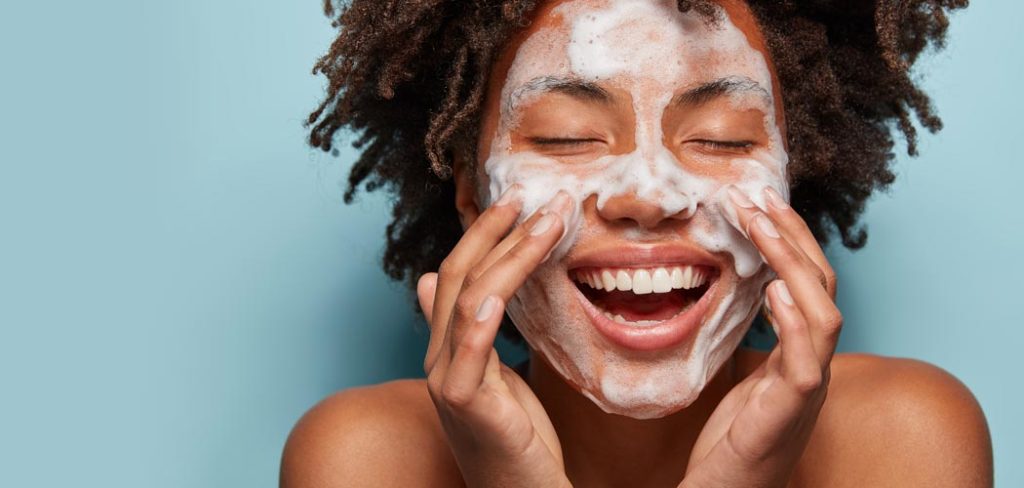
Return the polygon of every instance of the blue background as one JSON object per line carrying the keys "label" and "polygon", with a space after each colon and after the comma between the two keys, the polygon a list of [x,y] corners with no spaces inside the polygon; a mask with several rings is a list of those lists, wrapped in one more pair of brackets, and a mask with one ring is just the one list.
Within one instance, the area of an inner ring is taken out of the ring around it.
{"label": "blue background", "polygon": [[[322,95],[323,82],[308,73],[334,35],[317,2],[247,1],[118,2],[20,2],[0,15],[0,332],[0,462],[4,486],[205,487],[276,486],[280,450],[294,421],[315,402],[337,389],[418,374],[426,335],[417,325],[402,287],[388,282],[377,267],[386,217],[383,196],[364,197],[352,207],[341,204],[341,185],[351,152],[336,160],[306,148],[301,122]],[[999,486],[1024,486],[1024,400],[1019,373],[1010,365],[1024,339],[1019,314],[1024,233],[1017,203],[1024,177],[1024,158],[1020,157],[1024,36],[1016,20],[1024,11],[1020,2],[982,0],[954,19],[949,50],[925,60],[921,69],[947,127],[940,136],[923,138],[921,159],[900,158],[898,184],[873,200],[866,215],[871,239],[863,252],[829,251],[840,277],[840,304],[847,321],[840,349],[921,358],[946,368],[970,386],[982,403],[992,428]]]}

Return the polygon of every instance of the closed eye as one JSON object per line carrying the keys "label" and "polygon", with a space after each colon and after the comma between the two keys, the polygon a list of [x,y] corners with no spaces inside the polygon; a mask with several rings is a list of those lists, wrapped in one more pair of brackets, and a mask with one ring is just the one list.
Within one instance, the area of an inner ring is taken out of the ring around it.
{"label": "closed eye", "polygon": [[532,137],[528,139],[532,144],[539,146],[577,146],[590,143],[603,143],[603,140],[594,138],[556,138],[536,137]]}
{"label": "closed eye", "polygon": [[717,153],[733,155],[738,154],[744,155],[750,153],[756,145],[755,141],[744,140],[722,140],[700,139],[694,139],[687,142],[697,144],[700,150],[713,154]]}
{"label": "closed eye", "polygon": [[725,141],[713,140],[699,139],[691,141],[697,143],[716,149],[748,149],[754,146],[754,141]]}

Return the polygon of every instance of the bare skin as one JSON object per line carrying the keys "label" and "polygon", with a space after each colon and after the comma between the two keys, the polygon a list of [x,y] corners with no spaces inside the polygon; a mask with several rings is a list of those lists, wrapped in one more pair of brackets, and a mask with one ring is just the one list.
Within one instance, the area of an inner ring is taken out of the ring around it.
{"label": "bare skin", "polygon": [[[948,373],[920,361],[856,354],[837,354],[833,359],[829,393],[803,455],[793,473],[789,487],[992,487],[992,457],[989,434],[980,407],[967,389]],[[464,484],[423,379],[409,379],[347,390],[326,398],[303,417],[289,438],[282,467],[281,487],[456,487]],[[653,432],[642,438],[644,427],[637,425],[633,430],[602,436],[601,443],[575,444],[562,442],[574,487],[676,487],[685,468],[685,448],[660,448],[658,458],[639,457],[661,437],[663,444],[672,440],[670,432]],[[740,349],[735,356],[738,375],[749,371],[767,356],[762,352]],[[572,412],[587,411],[572,406],[589,400],[569,396],[559,403]],[[605,427],[592,427],[581,432],[606,433]],[[556,421],[561,436],[568,429]],[[547,407],[550,416],[559,411]]]}
{"label": "bare skin", "polygon": [[[424,366],[428,380],[404,380],[340,392],[318,404],[297,424],[284,451],[281,481],[283,487],[356,486],[627,486],[631,487],[774,486],[992,486],[991,443],[982,411],[966,387],[942,370],[918,361],[863,355],[833,355],[842,319],[834,304],[836,280],[826,258],[799,215],[783,203],[763,210],[736,202],[737,223],[780,277],[766,289],[781,342],[770,354],[739,348],[692,405],[666,417],[643,421],[605,413],[563,380],[535,351],[531,356],[529,376],[522,378],[499,362],[492,346],[504,306],[561,235],[561,221],[543,214],[565,212],[571,202],[558,199],[519,226],[513,225],[520,211],[514,198],[481,210],[475,199],[480,178],[458,165],[456,208],[468,230],[439,271],[422,277],[417,293],[432,334]],[[559,94],[539,101],[533,117],[523,118],[521,134],[559,125],[560,114],[593,124],[594,132],[620,133],[632,124],[627,102],[598,110]],[[592,200],[583,203],[588,224],[612,238],[625,221],[648,228],[683,229],[687,222],[660,217],[660,211],[636,199],[618,198],[599,211]],[[516,44],[542,25],[555,2],[547,3],[534,24],[524,29],[494,66],[482,126],[480,148],[488,147],[496,125],[498,96]],[[702,111],[665,115],[668,128],[716,115],[729,128],[760,127],[761,116],[705,105]],[[729,0],[721,4],[757,50],[766,52],[757,24],[743,3]],[[699,146],[703,156],[714,157],[717,150],[681,141],[679,151]],[[594,145],[593,150],[625,151],[630,148]],[[776,120],[783,121],[782,106],[776,103]],[[576,151],[565,157],[589,157]],[[628,134],[613,140],[629,142]]]}

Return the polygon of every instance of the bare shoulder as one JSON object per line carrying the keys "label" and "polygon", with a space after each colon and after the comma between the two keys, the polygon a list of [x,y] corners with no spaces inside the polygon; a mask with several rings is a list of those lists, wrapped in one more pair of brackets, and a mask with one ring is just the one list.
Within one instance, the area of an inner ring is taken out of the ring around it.
{"label": "bare shoulder", "polygon": [[941,368],[922,361],[862,354],[837,354],[833,361],[829,394],[797,474],[801,486],[874,486],[986,487],[992,485],[992,455],[990,435],[984,415],[977,401],[965,385]]}
{"label": "bare shoulder", "polygon": [[331,395],[313,407],[299,420],[289,436],[282,457],[280,487],[285,488],[388,486],[460,486],[461,478],[444,437],[424,380],[398,380],[382,384],[345,390]]}

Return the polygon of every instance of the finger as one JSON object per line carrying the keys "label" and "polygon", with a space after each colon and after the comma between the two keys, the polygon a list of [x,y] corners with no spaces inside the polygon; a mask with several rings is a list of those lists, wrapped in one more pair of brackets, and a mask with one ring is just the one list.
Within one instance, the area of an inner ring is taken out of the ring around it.
{"label": "finger", "polygon": [[757,247],[769,265],[787,284],[797,305],[808,322],[811,334],[812,342],[818,357],[824,366],[831,359],[842,323],[842,318],[832,298],[821,284],[820,277],[820,270],[802,251],[782,237],[774,223],[768,215],[750,206],[745,208],[730,191],[730,196],[734,198],[736,215],[739,224]]}
{"label": "finger", "polygon": [[439,270],[434,300],[432,307],[431,335],[424,363],[424,369],[429,372],[435,361],[447,334],[446,330],[450,320],[451,309],[462,286],[462,282],[467,272],[502,239],[518,218],[521,207],[521,202],[518,197],[518,186],[513,186],[497,201],[477,218],[442,263]]}
{"label": "finger", "polygon": [[560,239],[564,225],[560,215],[553,213],[546,213],[532,225],[527,235],[461,292],[455,304],[450,334],[453,336],[449,344],[453,345],[460,341],[465,327],[473,322],[473,318],[484,298],[492,294],[498,297],[506,304]]}
{"label": "finger", "polygon": [[527,236],[534,223],[545,214],[553,213],[564,217],[575,205],[567,193],[560,192],[551,202],[537,212],[521,225],[516,227],[505,239],[496,246],[479,262],[470,275],[470,279],[476,279],[481,275],[510,250],[516,246],[523,238]]}
{"label": "finger", "polygon": [[822,385],[822,367],[815,352],[806,320],[796,306],[785,280],[775,280],[769,287],[769,297],[775,318],[774,325],[778,332],[781,351],[781,362],[778,369],[788,385],[803,396],[813,393]]}
{"label": "finger", "polygon": [[810,341],[806,323],[802,318],[788,293],[783,280],[775,280],[767,287],[766,294],[775,317],[774,324],[780,341],[772,351],[772,356],[776,361],[775,366],[753,385],[750,392],[750,402],[744,406],[745,410],[758,412],[750,415],[738,414],[731,428],[739,433],[733,440],[736,447],[742,452],[752,453],[755,459],[770,454],[765,448],[777,445],[781,442],[791,442],[795,426],[802,422],[810,406],[816,405],[813,401],[822,384],[822,371]]}
{"label": "finger", "polygon": [[795,303],[808,323],[813,347],[822,367],[830,361],[835,348],[841,323],[841,317],[832,298],[819,282],[818,268],[786,241],[780,238],[777,229],[766,214],[759,212],[751,218],[748,227],[751,237],[769,264],[786,283]]}
{"label": "finger", "polygon": [[[467,275],[463,281],[463,290],[470,288],[496,262],[505,256],[523,242],[526,238],[531,236],[532,229],[545,215],[556,215],[560,223],[564,223],[564,218],[573,208],[572,200],[566,192],[560,190],[554,199],[537,211],[521,225],[516,227],[508,236],[494,247]],[[447,332],[452,338],[446,340],[454,352],[454,343],[460,339],[460,324],[466,324],[466,321],[454,321]],[[511,297],[504,297],[505,301]]]}
{"label": "finger", "polygon": [[[750,238],[749,230],[750,218],[763,210],[754,203],[747,194],[734,185],[730,185],[726,188],[726,192],[732,204],[731,208],[733,212],[735,220],[729,219],[730,223],[736,227],[745,237]],[[780,234],[783,239],[794,247],[807,263],[813,263],[809,256],[804,253],[803,248],[786,232],[780,230]]]}
{"label": "finger", "polygon": [[458,407],[467,406],[475,396],[483,380],[488,363],[491,359],[495,337],[503,316],[504,303],[498,296],[490,295],[483,300],[475,314],[473,322],[464,332],[455,346],[455,351],[447,368],[447,372],[442,391],[443,396],[449,404]]}
{"label": "finger", "polygon": [[818,266],[825,278],[823,285],[834,299],[836,292],[836,275],[816,239],[805,222],[777,191],[770,187],[764,187],[765,198],[768,203],[765,210],[777,224],[780,231],[788,237],[790,241],[800,247],[808,258]]}
{"label": "finger", "polygon": [[429,328],[431,323],[431,319],[438,274],[436,273],[426,273],[419,278],[417,285],[417,295],[419,304]]}

